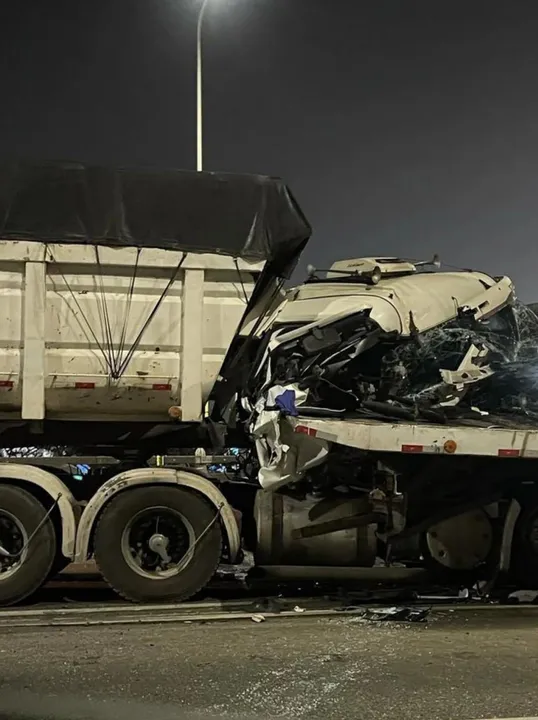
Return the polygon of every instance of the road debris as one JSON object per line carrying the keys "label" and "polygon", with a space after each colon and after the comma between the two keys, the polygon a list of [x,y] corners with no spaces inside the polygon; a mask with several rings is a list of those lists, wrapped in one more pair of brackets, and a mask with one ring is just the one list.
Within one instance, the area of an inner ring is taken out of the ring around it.
{"label": "road debris", "polygon": [[507,602],[510,604],[538,604],[538,590],[528,590],[522,589],[513,592],[508,595]]}
{"label": "road debris", "polygon": [[396,621],[401,622],[426,622],[428,616],[432,608],[416,607],[402,607],[392,606],[394,607],[370,608],[364,609],[362,613],[354,616],[350,618],[350,622],[359,622],[363,621],[376,622]]}

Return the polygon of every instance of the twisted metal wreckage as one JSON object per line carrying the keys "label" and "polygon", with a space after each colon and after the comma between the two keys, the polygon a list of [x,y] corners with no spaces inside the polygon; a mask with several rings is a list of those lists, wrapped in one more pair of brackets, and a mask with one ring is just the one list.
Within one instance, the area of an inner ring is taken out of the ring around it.
{"label": "twisted metal wreckage", "polygon": [[261,468],[258,477],[263,488],[272,489],[291,483],[325,460],[329,451],[325,442],[312,443],[294,433],[288,418],[299,415],[327,418],[357,418],[394,421],[510,427],[535,425],[538,420],[538,316],[532,307],[517,301],[511,279],[471,271],[438,272],[439,262],[416,264],[394,258],[368,258],[337,263],[320,279],[312,267],[308,281],[287,294],[258,353],[258,358],[242,405],[251,412],[250,429],[254,437]]}

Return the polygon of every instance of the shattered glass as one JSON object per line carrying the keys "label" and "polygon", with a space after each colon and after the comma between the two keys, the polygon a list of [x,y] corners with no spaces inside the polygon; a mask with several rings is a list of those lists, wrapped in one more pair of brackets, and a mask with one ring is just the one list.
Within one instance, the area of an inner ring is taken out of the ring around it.
{"label": "shattered glass", "polygon": [[538,419],[538,317],[534,312],[521,303],[516,303],[513,309],[518,332],[518,336],[511,355],[505,358],[503,362],[493,365],[495,373],[486,385],[476,388],[475,405],[481,409],[490,409],[495,412],[526,416],[530,419]]}

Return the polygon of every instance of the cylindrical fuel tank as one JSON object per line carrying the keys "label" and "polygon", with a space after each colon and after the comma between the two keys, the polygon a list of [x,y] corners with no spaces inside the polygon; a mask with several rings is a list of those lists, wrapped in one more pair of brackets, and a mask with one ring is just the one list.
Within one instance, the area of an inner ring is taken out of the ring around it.
{"label": "cylindrical fuel tank", "polygon": [[257,493],[254,510],[257,529],[257,544],[255,559],[257,565],[285,565],[370,567],[375,564],[376,546],[375,525],[343,530],[309,538],[293,538],[293,531],[306,526],[368,512],[370,503],[365,499],[352,499],[335,507],[314,522],[309,519],[309,512],[320,500],[299,500],[280,494],[262,490]]}

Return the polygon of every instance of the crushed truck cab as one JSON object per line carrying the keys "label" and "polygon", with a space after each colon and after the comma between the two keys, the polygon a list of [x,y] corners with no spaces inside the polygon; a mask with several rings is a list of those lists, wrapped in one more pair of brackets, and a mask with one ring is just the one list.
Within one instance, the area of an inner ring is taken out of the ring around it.
{"label": "crushed truck cab", "polygon": [[507,277],[495,278],[479,272],[427,272],[409,262],[390,258],[367,258],[335,264],[324,279],[313,276],[303,285],[290,291],[265,338],[265,354],[249,379],[245,401],[260,408],[260,396],[271,392],[271,384],[282,388],[292,384],[300,387],[300,404],[317,410],[320,414],[373,411],[406,415],[411,412],[424,419],[446,419],[448,410],[458,405],[469,410],[471,398],[479,406],[484,404],[480,388],[473,385],[488,379],[493,386],[494,368],[516,366],[522,357],[521,335],[534,333],[538,339],[538,326],[534,314],[516,301],[512,282]]}

